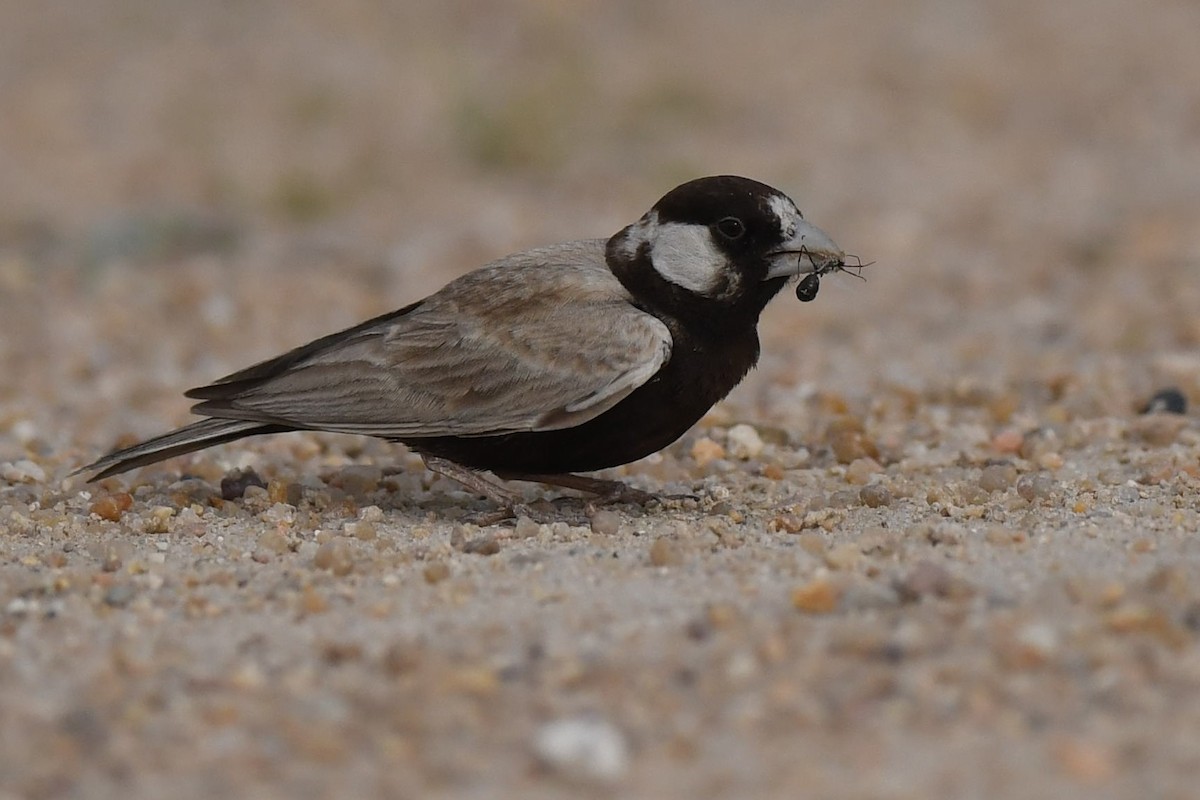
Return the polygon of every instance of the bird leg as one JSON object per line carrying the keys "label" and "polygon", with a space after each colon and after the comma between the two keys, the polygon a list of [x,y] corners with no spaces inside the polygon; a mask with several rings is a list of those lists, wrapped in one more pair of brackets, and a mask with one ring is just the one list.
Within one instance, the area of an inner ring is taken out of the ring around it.
{"label": "bird leg", "polygon": [[[439,457],[422,455],[426,467],[434,473],[458,482],[470,491],[483,496],[500,506],[495,512],[479,516],[474,521],[482,526],[490,525],[521,516],[527,516],[538,522],[548,521],[513,492],[497,483],[490,480],[478,471]],[[551,474],[496,473],[503,480],[519,480],[561,487],[596,495],[595,504],[626,503],[641,506],[660,498],[656,495],[629,486],[620,481],[594,478],[569,473]]]}
{"label": "bird leg", "polygon": [[477,471],[439,457],[424,455],[422,457],[426,467],[434,473],[458,482],[470,490],[504,506],[510,506],[522,502],[518,496],[501,485],[489,480]]}
{"label": "bird leg", "polygon": [[474,522],[482,526],[491,525],[523,515],[540,522],[542,517],[527,506],[519,496],[502,486],[486,478],[479,472],[445,459],[427,455],[421,455],[426,468],[435,473],[459,483],[472,492],[482,495],[499,506],[496,512],[479,516]]}

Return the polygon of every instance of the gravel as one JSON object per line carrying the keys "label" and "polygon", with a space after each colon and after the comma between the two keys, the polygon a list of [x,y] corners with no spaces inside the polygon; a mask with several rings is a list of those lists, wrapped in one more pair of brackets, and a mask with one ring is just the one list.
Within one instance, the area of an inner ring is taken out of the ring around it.
{"label": "gravel", "polygon": [[[1136,4],[945,2],[711,5],[613,3],[577,19],[547,4],[357,7],[353,13],[286,5],[251,14],[183,4],[162,14],[110,0],[61,12],[27,3],[0,32],[0,102],[13,112],[0,132],[0,591],[0,796],[24,797],[736,797],[1052,797],[1193,797],[1200,740],[1200,291],[1200,131],[1194,87],[1180,76],[1200,74],[1196,5],[1165,0]],[[680,441],[645,461],[601,473],[663,497],[645,507],[596,504],[567,492],[514,483],[536,516],[481,527],[490,504],[424,469],[404,448],[360,437],[292,434],[246,440],[89,485],[69,473],[99,454],[189,419],[183,390],[418,297],[471,266],[525,245],[614,231],[677,179],[721,171],[745,172],[791,190],[808,217],[868,262],[862,276],[828,274],[811,304],[785,291],[763,315],[760,368]]]}

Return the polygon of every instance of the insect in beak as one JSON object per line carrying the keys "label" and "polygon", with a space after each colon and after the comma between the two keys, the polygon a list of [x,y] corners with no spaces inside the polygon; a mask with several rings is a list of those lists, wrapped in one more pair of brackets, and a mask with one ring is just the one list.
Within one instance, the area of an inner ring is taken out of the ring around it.
{"label": "insect in beak", "polygon": [[[817,296],[820,286],[820,276],[833,272],[846,272],[866,281],[861,272],[863,268],[870,266],[875,262],[862,263],[860,256],[849,255],[845,257],[855,259],[855,264],[848,264],[844,261],[830,262],[804,276],[797,285],[795,292],[797,299],[803,302],[810,302]],[[802,259],[810,256],[802,247],[798,257]],[[809,257],[812,264],[817,262]]]}
{"label": "insect in beak", "polygon": [[797,299],[803,302],[808,302],[813,300],[817,295],[820,285],[820,279],[817,273],[813,272],[806,275],[797,285],[795,292]]}

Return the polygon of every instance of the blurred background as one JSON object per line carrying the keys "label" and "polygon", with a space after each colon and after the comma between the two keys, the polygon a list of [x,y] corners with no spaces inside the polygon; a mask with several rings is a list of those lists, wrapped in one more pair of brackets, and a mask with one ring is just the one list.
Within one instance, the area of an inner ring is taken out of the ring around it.
{"label": "blurred background", "polygon": [[[434,290],[447,279],[520,247],[566,239],[609,236],[678,182],[704,174],[738,172],[781,187],[848,251],[874,262],[866,284],[834,276],[811,307],[779,302],[768,313],[763,377],[730,399],[786,419],[801,387],[815,385],[853,397],[891,386],[937,393],[952,377],[1016,391],[1037,379],[1083,389],[1075,404],[1096,413],[1123,409],[1160,380],[1191,375],[1185,356],[1200,340],[1200,96],[1199,5],[1183,0],[991,3],[950,0],[707,3],[575,2],[159,2],[51,0],[5,4],[0,49],[0,311],[4,311],[0,391],[9,419],[39,417],[41,431],[64,409],[89,435],[152,431],[187,417],[178,390]],[[1122,356],[1130,359],[1109,375],[1094,372]]]}
{"label": "blurred background", "polygon": [[[139,775],[146,795],[228,796],[253,776],[291,775],[301,789],[277,796],[325,796],[303,782],[320,775],[331,796],[366,796],[381,786],[495,797],[495,780],[537,782],[527,742],[547,716],[595,706],[627,731],[636,759],[627,789],[643,796],[783,796],[778,787],[814,786],[813,797],[1194,796],[1198,745],[1195,415],[1138,432],[1137,408],[1165,385],[1200,403],[1200,11],[1196,0],[862,0],[395,2],[364,0],[0,0],[0,707],[0,775],[20,796],[131,796],[122,779]],[[294,533],[241,500],[201,520],[175,492],[249,463],[276,486],[405,461],[394,446],[347,437],[264,437],[86,487],[60,480],[113,445],[190,419],[182,390],[425,295],[484,262],[532,244],[612,235],[682,180],[738,172],[781,188],[846,250],[872,263],[863,276],[829,275],[813,304],[783,294],[765,313],[761,367],[665,458],[629,468],[648,488],[703,475],[690,447],[703,433],[750,421],[791,460],[768,481],[744,461],[706,479],[731,499],[650,538],[632,524],[675,525],[671,512],[623,523],[617,536],[581,529],[514,542],[492,559],[466,551],[475,540],[443,517],[455,490],[351,497],[386,507],[352,542],[353,504],[297,515]],[[850,489],[835,434],[871,439],[897,502],[845,510],[849,523],[793,536],[765,527],[784,501],[817,509]],[[129,489],[136,519],[181,508],[169,533],[101,518],[90,500]],[[808,615],[801,589],[845,566],[845,614]],[[318,535],[363,554],[349,576],[316,563]],[[976,473],[1012,461],[1033,481],[988,494]],[[986,501],[991,521],[962,517],[946,535],[941,516]],[[685,564],[660,568],[656,545],[678,546]],[[1050,773],[1066,776],[1076,795],[1045,791]],[[956,598],[948,569],[980,589]],[[719,506],[740,522],[707,529]]]}

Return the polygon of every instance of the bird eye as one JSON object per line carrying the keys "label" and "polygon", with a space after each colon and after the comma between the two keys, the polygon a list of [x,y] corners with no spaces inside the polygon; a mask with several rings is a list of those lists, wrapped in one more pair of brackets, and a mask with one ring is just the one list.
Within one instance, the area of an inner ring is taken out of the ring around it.
{"label": "bird eye", "polygon": [[717,224],[717,231],[724,237],[730,240],[736,240],[742,237],[745,233],[745,228],[744,224],[740,219],[731,216],[721,219]]}

